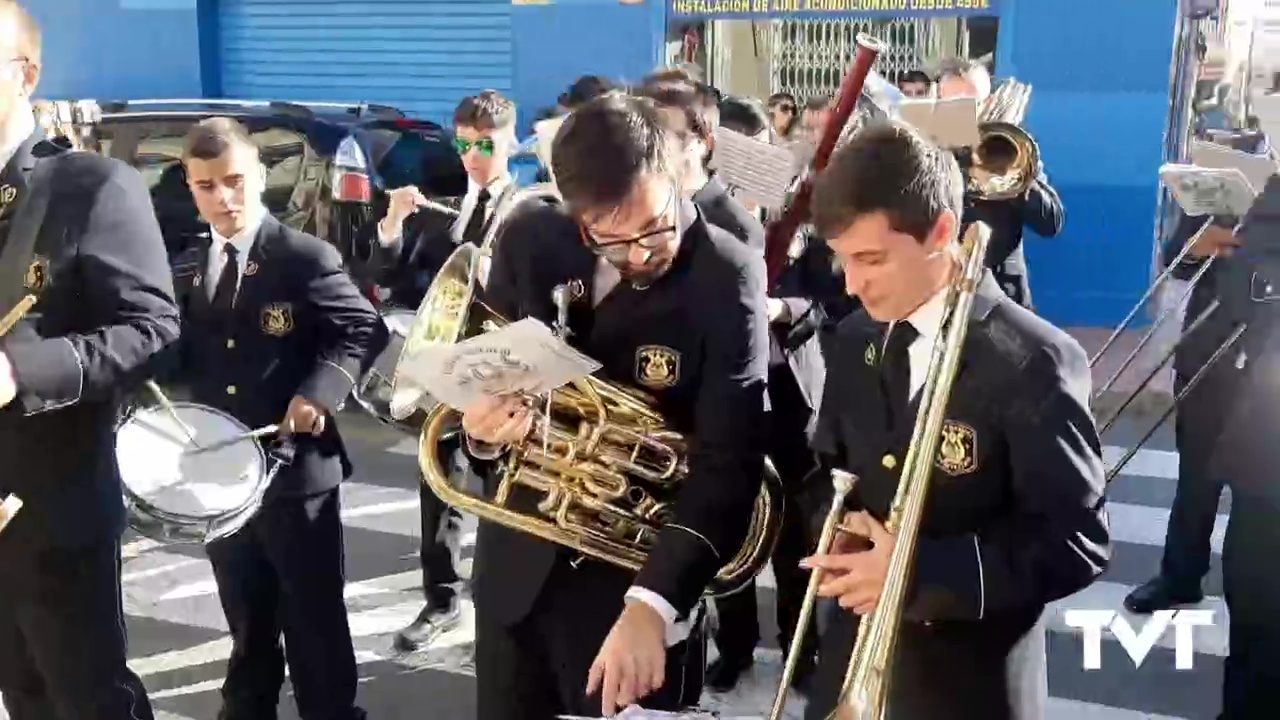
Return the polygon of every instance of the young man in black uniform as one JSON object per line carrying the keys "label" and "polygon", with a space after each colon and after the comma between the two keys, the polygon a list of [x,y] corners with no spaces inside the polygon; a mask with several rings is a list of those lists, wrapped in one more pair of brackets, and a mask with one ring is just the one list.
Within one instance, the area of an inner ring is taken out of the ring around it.
{"label": "young man in black uniform", "polygon": [[[1104,477],[1099,441],[1088,405],[1090,380],[1085,353],[1075,340],[1010,300],[987,272],[977,289],[961,366],[947,408],[905,612],[889,680],[888,717],[897,720],[1000,720],[1043,716],[1047,693],[1044,614],[1046,604],[1089,585],[1108,564],[1110,543],[1103,501]],[[904,126],[890,124],[867,129],[837,153],[815,184],[814,222],[844,266],[847,290],[861,299],[864,308],[844,319],[827,349],[827,380],[813,445],[830,465],[858,475],[845,523],[870,540],[870,549],[855,553],[839,546],[831,555],[809,559],[805,565],[829,572],[819,595],[839,599],[839,606],[825,632],[808,718],[824,718],[834,706],[856,634],[857,617],[876,608],[895,540],[883,527],[912,431],[932,348],[943,330],[945,294],[960,262],[961,174],[953,158]]]}
{"label": "young man in black uniform", "polygon": [[[463,98],[454,113],[455,144],[466,170],[467,188],[457,219],[425,206],[425,195],[412,185],[390,191],[387,210],[380,220],[364,228],[364,245],[372,248],[374,263],[393,279],[394,301],[416,310],[436,274],[460,242],[481,246],[503,196],[516,190],[508,166],[515,144],[516,105],[494,90]],[[439,500],[425,483],[420,483],[421,557],[425,605],[414,621],[395,636],[394,647],[407,653],[420,649],[458,625],[462,617],[458,594],[460,578],[454,565],[462,516]],[[454,454],[456,440],[450,440],[449,456]],[[469,472],[463,462],[456,472]]]}
{"label": "young man in black uniform", "polygon": [[255,143],[235,120],[214,118],[197,123],[187,134],[183,157],[188,183],[201,216],[210,222],[212,243],[196,251],[193,273],[179,279],[185,320],[176,379],[189,387],[193,401],[222,409],[252,429],[279,423],[282,436],[272,450],[292,459],[275,476],[257,515],[240,532],[206,546],[234,644],[223,688],[222,720],[275,718],[287,659],[299,714],[304,720],[364,718],[356,704],[357,672],[343,594],[345,579],[339,485],[352,471],[334,417],[360,373],[364,358],[376,356],[386,344],[386,327],[343,268],[339,252],[328,243],[288,228],[271,217],[260,200],[266,176]]}
{"label": "young man in black uniform", "polygon": [[[777,599],[777,619],[782,647],[788,647],[807,583],[807,576],[798,567],[798,562],[811,548],[800,500],[806,477],[815,469],[816,462],[807,440],[814,412],[820,401],[824,370],[817,332],[828,322],[828,303],[844,296],[843,286],[826,245],[802,234],[788,257],[788,264],[776,282],[766,306],[770,324],[769,411],[768,453],[788,492],[785,515],[773,559]],[[708,107],[716,107],[716,116],[727,105],[738,110],[734,130],[754,137],[768,132],[768,116],[761,105],[755,118],[750,117],[751,104],[725,97],[717,107],[708,105],[714,98],[693,84],[670,82],[648,85],[640,92],[655,99],[663,109],[671,128],[686,141],[686,172],[706,178],[707,151],[715,136],[703,129],[715,120]],[[718,692],[730,691],[753,662],[753,652],[760,639],[755,582],[750,583],[739,592],[716,600],[718,625],[715,636],[719,657],[708,667],[707,687]],[[714,175],[692,198],[709,222],[735,235],[749,246],[763,250],[764,228]],[[817,647],[811,647],[804,655],[795,680],[802,688],[812,669]],[[808,633],[805,645],[814,646],[814,636]]]}
{"label": "young man in black uniform", "polygon": [[[703,656],[698,603],[707,585],[743,542],[762,477],[767,338],[763,257],[705,219],[692,202],[682,199],[677,140],[665,131],[658,111],[649,100],[611,93],[576,109],[560,130],[553,149],[553,170],[566,208],[532,205],[512,217],[503,229],[487,291],[491,305],[508,318],[534,317],[550,325],[557,315],[552,293],[561,283],[581,290],[568,306],[569,342],[604,365],[598,376],[652,393],[663,416],[689,440],[688,474],[673,505],[674,518],[663,530],[638,576],[498,525],[481,523],[475,561],[477,690],[479,720],[551,720],[560,714],[597,716],[637,702],[656,709],[674,710],[697,702],[702,686]],[[528,437],[533,417],[519,399],[496,397],[464,411],[463,424],[472,457],[496,459],[507,445]],[[512,502],[531,508],[538,495],[517,493]]]}
{"label": "young man in black uniform", "polygon": [[141,681],[128,668],[120,583],[120,537],[126,523],[113,440],[121,388],[145,374],[148,361],[179,336],[179,320],[165,248],[143,178],[128,165],[90,153],[64,153],[37,132],[30,100],[40,75],[40,31],[16,2],[0,2],[0,272],[0,314],[10,311],[27,293],[38,296],[37,310],[0,340],[0,454],[7,466],[0,476],[0,499],[12,493],[26,503],[0,535],[0,694],[12,720],[149,720],[153,714]]}
{"label": "young man in black uniform", "polygon": [[659,106],[667,127],[680,141],[681,155],[680,174],[684,181],[684,194],[691,199],[709,223],[726,231],[757,251],[764,252],[764,229],[760,221],[730,194],[726,185],[708,167],[715,144],[715,131],[719,124],[719,111],[716,96],[710,89],[696,82],[666,79],[649,81],[639,89],[638,94],[651,99]]}

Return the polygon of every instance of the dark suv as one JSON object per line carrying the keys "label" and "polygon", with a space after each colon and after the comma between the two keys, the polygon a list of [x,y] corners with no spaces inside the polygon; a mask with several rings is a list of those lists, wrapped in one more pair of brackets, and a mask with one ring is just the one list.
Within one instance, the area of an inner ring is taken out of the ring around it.
{"label": "dark suv", "polygon": [[261,147],[261,157],[267,171],[264,201],[275,217],[288,225],[330,241],[350,260],[355,231],[370,218],[375,201],[386,189],[411,184],[424,188],[429,196],[450,197],[466,193],[466,174],[448,133],[435,123],[412,119],[390,106],[198,99],[194,100],[147,100],[103,103],[92,139],[98,151],[136,166],[147,180],[171,257],[208,237],[208,226],[200,221],[180,164],[182,140],[190,125],[211,116],[230,116],[242,123]]}

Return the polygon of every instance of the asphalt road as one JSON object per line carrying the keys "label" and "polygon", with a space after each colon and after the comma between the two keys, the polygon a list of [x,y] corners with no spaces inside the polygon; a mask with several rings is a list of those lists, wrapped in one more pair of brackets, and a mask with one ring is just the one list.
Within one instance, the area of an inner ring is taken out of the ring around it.
{"label": "asphalt road", "polygon": [[[474,715],[474,681],[469,659],[471,640],[470,622],[425,653],[401,657],[391,651],[391,635],[414,617],[420,606],[415,440],[351,413],[341,423],[357,465],[357,476],[344,488],[348,575],[347,600],[362,673],[361,702],[375,720],[471,720]],[[1049,613],[1049,676],[1053,704],[1046,720],[1125,720],[1210,719],[1216,715],[1227,631],[1219,568],[1224,515],[1220,516],[1214,539],[1214,566],[1204,607],[1218,610],[1216,627],[1197,630],[1194,670],[1174,669],[1173,633],[1167,633],[1138,670],[1112,636],[1103,641],[1102,670],[1083,671],[1081,636],[1061,622],[1064,608],[1120,609],[1123,595],[1157,568],[1177,468],[1170,433],[1162,433],[1150,450],[1142,452],[1112,488],[1111,518],[1116,546],[1115,560],[1104,578],[1076,596],[1058,603]],[[124,581],[133,666],[144,679],[155,705],[167,719],[213,720],[229,644],[209,567],[200,548],[158,545],[132,536],[125,546]],[[765,647],[747,683],[729,697],[706,697],[707,708],[722,710],[725,717],[761,717],[767,712],[780,666],[777,647]],[[1123,427],[1107,440],[1112,461],[1137,434]],[[771,576],[761,582],[761,607],[768,608],[773,594]],[[297,718],[286,690],[282,700],[282,720]],[[469,572],[472,531],[464,542],[462,567]],[[766,638],[775,635],[768,612],[761,612]]]}

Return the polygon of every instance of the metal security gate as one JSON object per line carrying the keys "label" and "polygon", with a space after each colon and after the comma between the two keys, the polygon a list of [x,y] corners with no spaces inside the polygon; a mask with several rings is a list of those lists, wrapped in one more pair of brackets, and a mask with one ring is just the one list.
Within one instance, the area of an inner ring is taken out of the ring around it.
{"label": "metal security gate", "polygon": [[943,21],[923,19],[882,20],[782,20],[773,23],[771,83],[774,92],[788,92],[798,98],[835,95],[856,53],[856,38],[859,33],[868,33],[887,42],[886,52],[877,59],[876,71],[889,79],[911,70],[925,69],[926,63],[957,52],[954,40],[948,48],[944,42]]}
{"label": "metal security gate", "polygon": [[[787,92],[801,99],[835,94],[856,53],[856,35],[864,32],[886,41],[887,49],[877,62],[876,71],[891,80],[911,69],[928,69],[941,58],[953,55],[968,56],[965,20],[955,18],[933,19],[904,18],[889,20],[846,19],[834,20],[808,20],[782,19],[751,22],[748,30],[739,19],[708,22],[708,61],[713,82],[718,86],[734,88],[735,92],[763,96],[777,92]],[[742,70],[745,65],[761,67],[762,77],[748,79],[743,88],[743,77],[755,74]]]}
{"label": "metal security gate", "polygon": [[219,0],[219,43],[223,96],[233,98],[333,102],[375,103],[392,105],[414,116],[447,124],[460,97],[487,89],[510,92],[512,71],[511,0],[372,0],[364,3],[345,0]]}

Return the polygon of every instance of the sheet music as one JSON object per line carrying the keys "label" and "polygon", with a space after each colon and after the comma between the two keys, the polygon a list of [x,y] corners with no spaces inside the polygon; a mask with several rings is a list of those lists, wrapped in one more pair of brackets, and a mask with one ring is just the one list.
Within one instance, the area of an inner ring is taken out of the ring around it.
{"label": "sheet music", "polygon": [[1252,205],[1258,192],[1241,170],[1234,168],[1219,169],[1180,164],[1166,164],[1159,170],[1159,177],[1172,194],[1175,200],[1189,216],[1222,215],[1244,216]]}
{"label": "sheet music", "polygon": [[534,131],[536,138],[535,152],[541,165],[545,168],[554,182],[551,160],[553,142],[562,124],[567,116],[559,116],[540,121],[534,125]]}
{"label": "sheet music", "polygon": [[467,408],[484,397],[517,394],[541,395],[595,372],[601,365],[573,349],[555,336],[547,326],[533,318],[527,318],[500,329],[479,335],[457,344],[425,344],[405,359],[401,372],[403,378],[426,391],[437,400],[455,408]]}
{"label": "sheet music", "polygon": [[1190,153],[1191,165],[1214,169],[1237,169],[1241,171],[1255,191],[1260,191],[1267,181],[1278,169],[1274,160],[1268,155],[1258,155],[1244,152],[1216,143],[1194,140],[1191,145]]}
{"label": "sheet music", "polygon": [[755,139],[723,127],[716,130],[715,149],[709,165],[729,187],[735,196],[768,209],[775,209],[783,207],[787,193],[796,175],[796,157],[789,147]]}
{"label": "sheet music", "polygon": [[897,110],[900,118],[944,148],[976,147],[980,139],[978,128],[976,99],[968,97],[945,99],[929,99],[904,98],[898,103]]}

